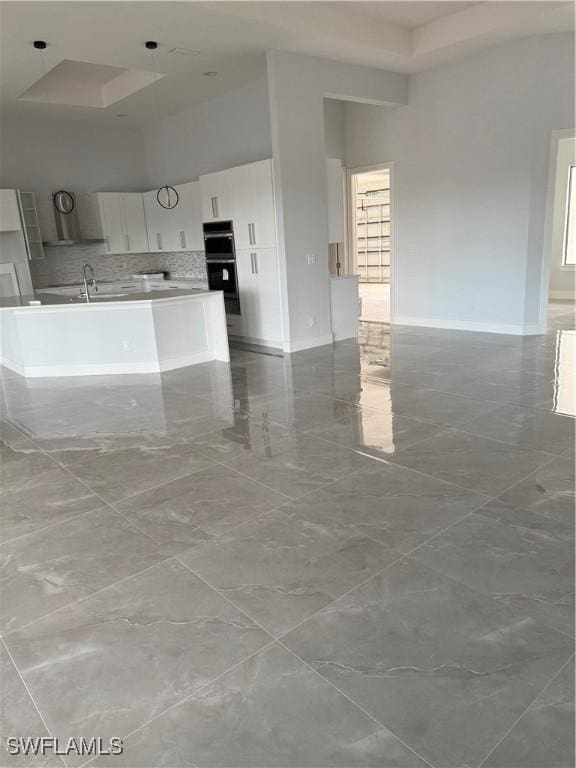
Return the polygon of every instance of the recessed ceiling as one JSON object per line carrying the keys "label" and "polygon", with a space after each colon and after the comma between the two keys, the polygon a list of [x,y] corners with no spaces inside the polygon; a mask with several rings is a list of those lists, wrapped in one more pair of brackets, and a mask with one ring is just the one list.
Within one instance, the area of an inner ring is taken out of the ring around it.
{"label": "recessed ceiling", "polygon": [[19,96],[20,100],[41,102],[51,104],[90,107],[104,109],[148,86],[165,76],[151,72],[64,59]]}
{"label": "recessed ceiling", "polygon": [[426,2],[415,1],[393,2],[366,2],[360,0],[356,2],[346,2],[345,5],[349,6],[357,12],[366,14],[378,19],[394,23],[411,29],[460,11],[477,4],[477,2],[436,2],[432,1]]}
{"label": "recessed ceiling", "polygon": [[[265,51],[277,49],[410,74],[516,37],[574,28],[574,4],[570,2],[370,2],[185,2],[157,1],[101,2],[71,0],[67,2],[0,2],[0,104],[3,114],[16,112],[43,119],[69,119],[101,124],[118,124],[117,114],[126,115],[121,124],[139,126],[154,122],[158,115],[174,114],[266,76]],[[151,58],[143,43],[151,39],[159,41],[154,70],[163,77],[151,85]],[[30,44],[37,39],[47,40],[48,46],[41,56]],[[208,78],[206,72],[218,73]],[[39,82],[45,71],[47,78]]]}

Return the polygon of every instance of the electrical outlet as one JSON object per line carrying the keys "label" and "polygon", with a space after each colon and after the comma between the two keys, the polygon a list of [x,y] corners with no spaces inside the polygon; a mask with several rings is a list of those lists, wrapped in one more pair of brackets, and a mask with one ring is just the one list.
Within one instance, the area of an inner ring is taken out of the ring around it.
{"label": "electrical outlet", "polygon": [[314,327],[315,326],[317,322],[317,318],[316,315],[311,315],[309,318],[309,325],[310,327]]}
{"label": "electrical outlet", "polygon": [[312,253],[307,255],[307,261],[308,265],[314,265],[316,262],[316,255]]}

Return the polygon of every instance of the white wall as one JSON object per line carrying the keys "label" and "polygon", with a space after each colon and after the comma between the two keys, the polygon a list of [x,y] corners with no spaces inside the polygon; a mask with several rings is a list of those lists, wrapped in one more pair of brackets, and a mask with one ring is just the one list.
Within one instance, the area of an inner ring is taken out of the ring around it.
{"label": "white wall", "polygon": [[181,113],[167,117],[144,130],[146,161],[150,186],[168,183],[175,184],[197,179],[199,175],[270,157],[272,156],[267,86],[266,80],[262,79]]}
{"label": "white wall", "polygon": [[0,152],[2,159],[0,187],[17,188],[42,193],[51,193],[63,188],[81,192],[104,191],[130,191],[144,189],[147,183],[144,163],[144,144],[140,130],[130,128],[93,125],[70,121],[63,122],[46,118],[41,120],[3,114],[0,135]]}
{"label": "white wall", "polygon": [[293,351],[332,342],[330,307],[328,256],[328,227],[324,114],[324,97],[359,100],[379,103],[398,104],[407,100],[407,78],[403,75],[280,51],[272,51],[267,53],[267,64],[273,152],[277,202],[280,274],[283,300],[284,351]]}
{"label": "white wall", "polygon": [[394,276],[395,322],[511,332],[536,332],[543,327],[540,309],[546,192],[551,130],[570,128],[574,120],[574,41],[568,33],[527,38],[502,45],[410,78],[409,104],[394,109],[353,104],[346,106],[346,152],[348,168],[388,161],[394,162],[395,240]]}

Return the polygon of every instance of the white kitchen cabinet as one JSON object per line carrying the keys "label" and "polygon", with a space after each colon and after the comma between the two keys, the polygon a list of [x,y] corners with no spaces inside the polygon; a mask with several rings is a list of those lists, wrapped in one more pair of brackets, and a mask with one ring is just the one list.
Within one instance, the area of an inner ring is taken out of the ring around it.
{"label": "white kitchen cabinet", "polygon": [[176,230],[179,250],[186,251],[204,251],[204,244],[202,227],[200,182],[196,181],[175,186],[179,196],[179,203],[174,210],[176,214]]}
{"label": "white kitchen cabinet", "polygon": [[260,330],[260,314],[258,277],[254,268],[254,253],[247,249],[241,249],[236,252],[237,277],[240,303],[240,335],[253,339],[258,339]]}
{"label": "white kitchen cabinet", "polygon": [[281,345],[282,337],[277,249],[273,248],[254,248],[237,250],[237,264],[241,314],[241,335],[251,340],[264,342],[272,346]]}
{"label": "white kitchen cabinet", "polygon": [[161,252],[202,251],[204,247],[202,232],[200,193],[200,182],[191,182],[175,186],[179,198],[178,203],[174,208],[166,209],[159,205],[157,198],[157,189],[143,194],[150,250],[154,252]]}
{"label": "white kitchen cabinet", "polygon": [[144,193],[143,197],[149,244],[149,248],[151,252],[160,252],[181,250],[178,230],[177,213],[179,205],[172,209],[165,209],[158,203],[157,196],[157,189]]}
{"label": "white kitchen cabinet", "polygon": [[272,160],[265,160],[250,164],[249,168],[250,176],[250,196],[252,208],[252,235],[253,245],[259,248],[276,248],[276,227]]}
{"label": "white kitchen cabinet", "polygon": [[264,160],[227,170],[231,218],[233,222],[236,249],[276,247],[275,210],[272,165],[272,160]]}
{"label": "white kitchen cabinet", "polygon": [[127,247],[125,252],[138,253],[147,252],[149,248],[144,208],[143,203],[143,197],[141,193],[120,193],[120,200],[121,210],[124,223],[124,231]]}
{"label": "white kitchen cabinet", "polygon": [[327,159],[326,164],[327,194],[328,220],[328,243],[343,243],[345,240],[345,211],[344,188],[344,172],[341,160],[337,159]]}
{"label": "white kitchen cabinet", "polygon": [[13,189],[0,189],[0,231],[21,231],[22,227],[18,202],[17,191]]}
{"label": "white kitchen cabinet", "polygon": [[111,253],[140,253],[149,251],[145,216],[143,202],[143,197],[141,193],[97,193],[100,214],[101,232],[106,242],[106,252]]}
{"label": "white kitchen cabinet", "polygon": [[123,219],[121,210],[119,193],[98,193],[97,196],[99,207],[101,231],[102,236],[105,240],[106,253],[123,253],[127,250]]}
{"label": "white kitchen cabinet", "polygon": [[200,176],[200,181],[202,221],[207,222],[231,219],[230,200],[230,191],[229,187],[230,177],[229,171],[220,171]]}

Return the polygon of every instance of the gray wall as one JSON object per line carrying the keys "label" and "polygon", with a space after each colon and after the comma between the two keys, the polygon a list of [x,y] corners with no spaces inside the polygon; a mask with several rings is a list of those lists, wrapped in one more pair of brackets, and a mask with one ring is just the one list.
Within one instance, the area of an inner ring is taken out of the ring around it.
{"label": "gray wall", "polygon": [[547,180],[551,130],[571,128],[574,117],[574,40],[568,33],[527,38],[485,50],[479,54],[411,77],[409,104],[394,109],[354,104],[346,106],[346,152],[348,168],[388,161],[394,162],[395,240],[394,278],[395,322],[535,333],[545,321],[540,315]]}
{"label": "gray wall", "polygon": [[150,186],[166,183],[181,183],[197,179],[199,175],[270,157],[272,156],[267,87],[266,80],[262,79],[181,113],[164,118],[161,122],[146,128],[144,134],[147,170]]}
{"label": "gray wall", "polygon": [[138,129],[92,125],[72,121],[40,120],[3,113],[0,137],[1,166],[0,171],[1,187],[28,190],[39,193],[49,193],[65,188],[80,192],[111,191],[136,191],[146,188],[147,178],[144,160],[144,145],[141,133]]}
{"label": "gray wall", "polygon": [[326,158],[341,159],[345,166],[345,110],[346,102],[334,99],[324,99],[324,133]]}

